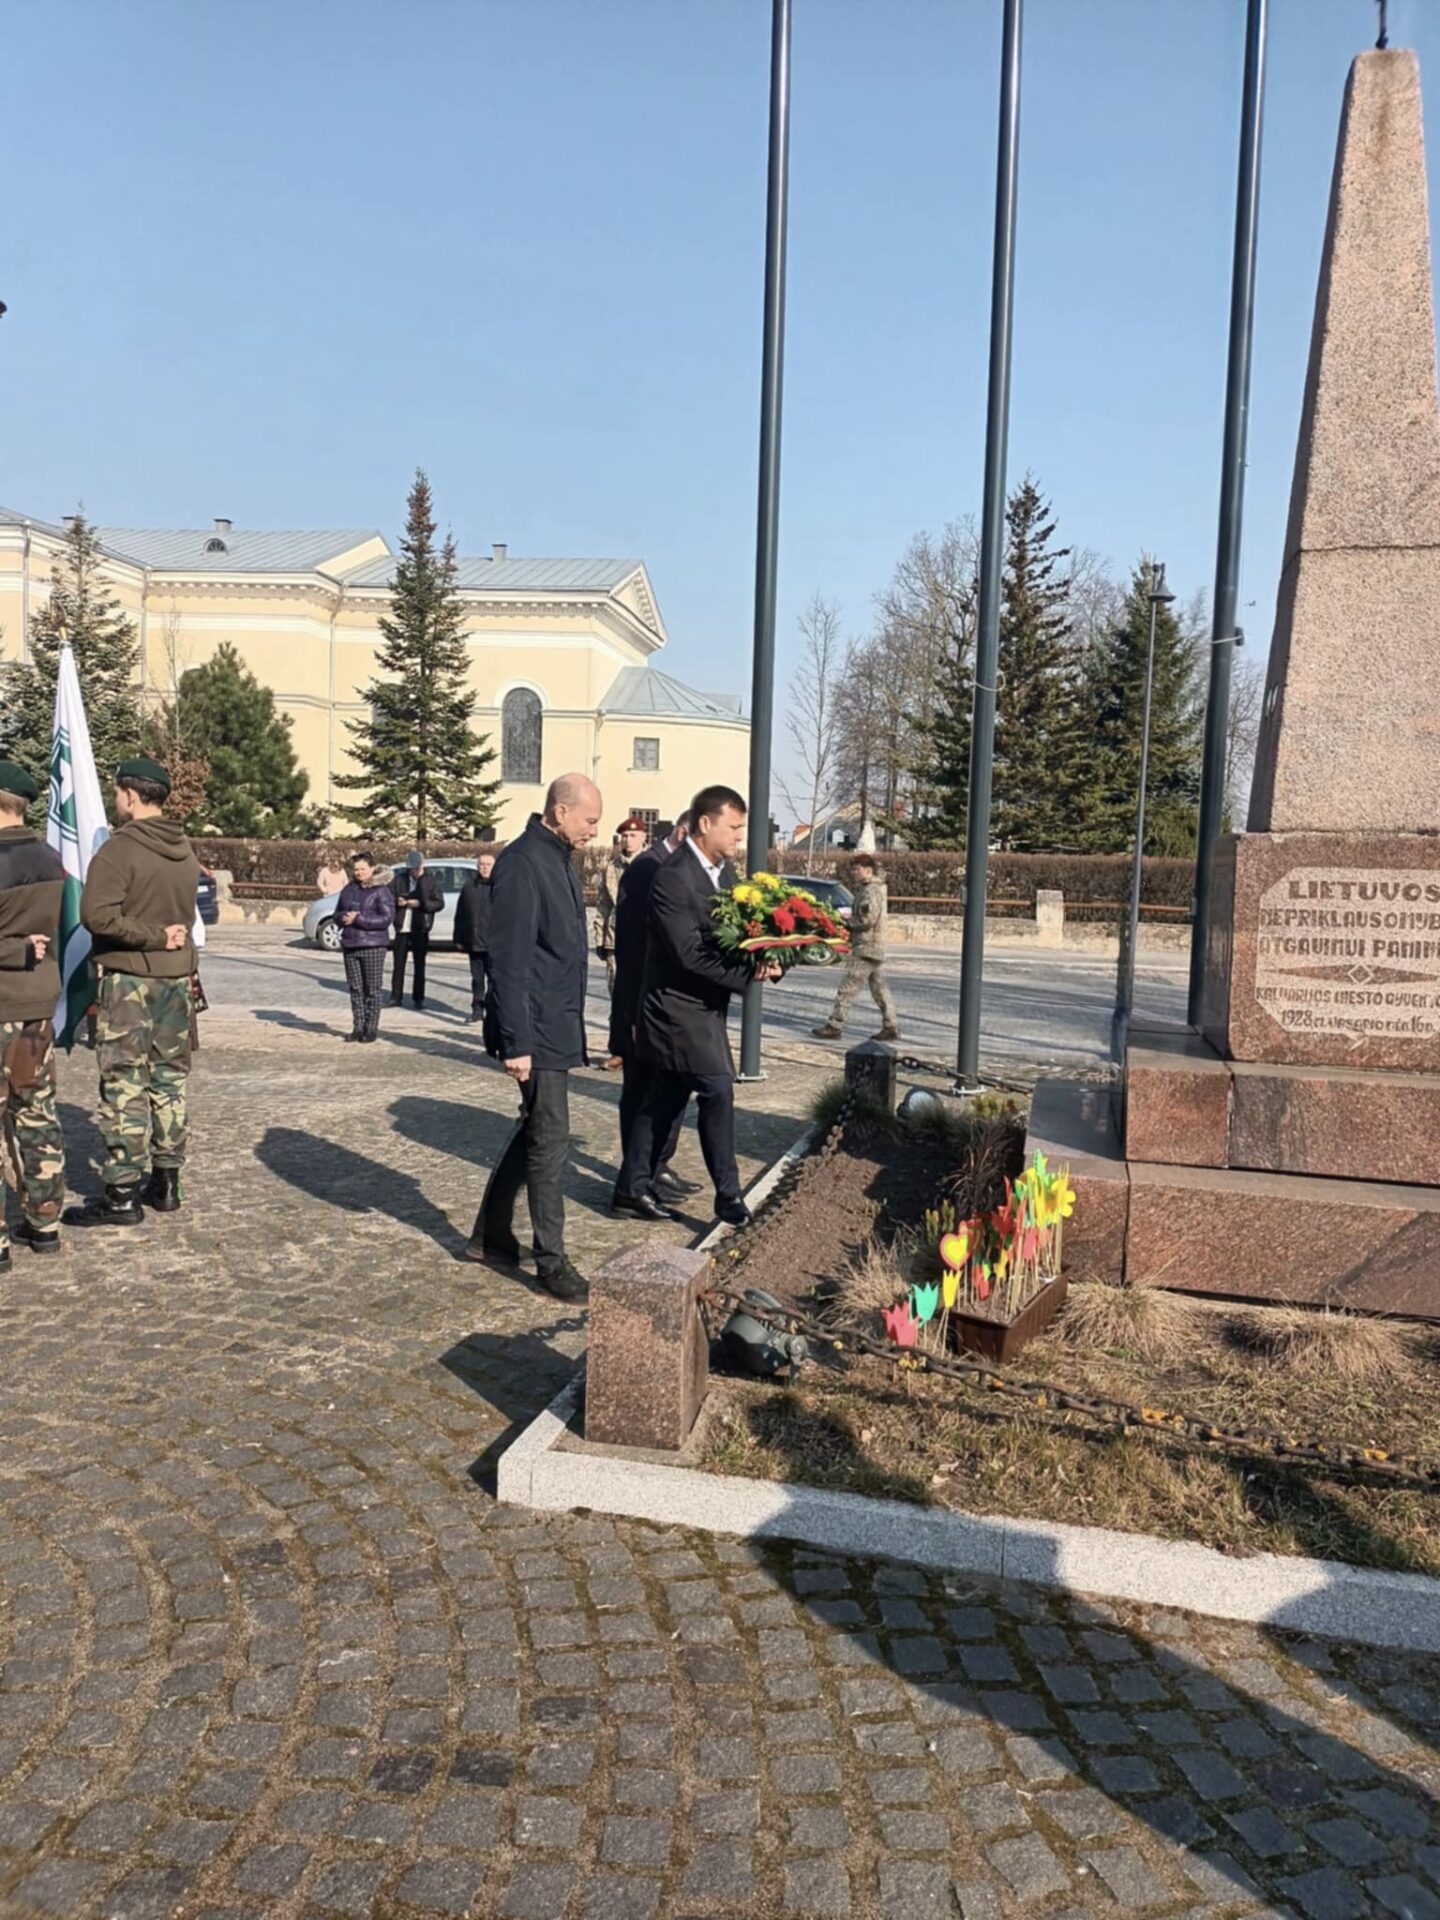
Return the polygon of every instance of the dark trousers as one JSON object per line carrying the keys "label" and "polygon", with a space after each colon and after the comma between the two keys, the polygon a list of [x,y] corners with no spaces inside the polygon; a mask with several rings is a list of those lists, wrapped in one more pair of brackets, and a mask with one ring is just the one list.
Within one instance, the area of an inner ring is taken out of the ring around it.
{"label": "dark trousers", "polygon": [[343,955],[345,972],[351,1002],[353,1032],[361,1038],[373,1038],[378,1032],[384,971],[385,951],[382,946],[346,950]]}
{"label": "dark trousers", "polygon": [[473,1241],[502,1240],[513,1234],[514,1207],[522,1185],[526,1188],[538,1271],[543,1275],[557,1271],[565,1257],[562,1178],[569,1144],[568,1075],[564,1070],[532,1068],[529,1079],[519,1088],[521,1107],[518,1123],[488,1181],[472,1234]]}
{"label": "dark trousers", "polygon": [[391,997],[392,1004],[399,1004],[403,996],[407,957],[412,957],[414,965],[413,986],[413,1000],[416,1007],[422,1007],[425,1000],[426,964],[430,943],[430,930],[422,924],[395,934]]}
{"label": "dark trousers", "polygon": [[732,1074],[698,1074],[654,1068],[653,1081],[634,1120],[616,1191],[632,1196],[644,1191],[661,1164],[665,1145],[677,1129],[692,1091],[698,1102],[697,1126],[703,1156],[719,1202],[739,1199],[741,1191],[734,1144],[734,1079]]}
{"label": "dark trousers", "polygon": [[478,1017],[483,1010],[489,979],[489,954],[472,952],[468,954],[471,983],[472,1003],[472,1016]]}
{"label": "dark trousers", "polygon": [[[632,1056],[624,1058],[619,1114],[622,1166],[628,1153],[636,1121],[652,1088],[656,1073],[655,1068]],[[683,1104],[677,1111],[669,1136],[663,1136],[658,1161],[645,1178],[652,1180],[672,1161],[677,1148],[685,1110]]]}

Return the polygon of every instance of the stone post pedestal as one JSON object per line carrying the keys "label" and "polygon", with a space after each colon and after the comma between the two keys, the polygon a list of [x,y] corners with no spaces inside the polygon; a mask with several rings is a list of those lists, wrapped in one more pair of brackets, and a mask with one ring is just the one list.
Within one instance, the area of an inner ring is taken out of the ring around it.
{"label": "stone post pedestal", "polygon": [[708,1378],[708,1344],[697,1298],[710,1275],[710,1256],[695,1249],[651,1245],[629,1248],[612,1259],[591,1278],[585,1417],[585,1439],[605,1444],[675,1451],[685,1442],[703,1402]]}
{"label": "stone post pedestal", "polygon": [[888,1043],[869,1040],[847,1051],[845,1058],[845,1083],[852,1093],[862,1092],[879,1100],[890,1114],[895,1111],[897,1090],[897,1059],[894,1049]]}

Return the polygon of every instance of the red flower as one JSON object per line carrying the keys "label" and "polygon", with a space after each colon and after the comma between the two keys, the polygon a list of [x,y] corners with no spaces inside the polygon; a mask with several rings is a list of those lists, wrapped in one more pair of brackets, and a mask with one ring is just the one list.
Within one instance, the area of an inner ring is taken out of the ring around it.
{"label": "red flower", "polygon": [[795,919],[803,925],[807,925],[815,922],[817,918],[817,909],[809,903],[802,900],[796,900],[789,903],[793,910]]}
{"label": "red flower", "polygon": [[779,906],[773,910],[772,917],[775,926],[782,935],[791,935],[795,930],[795,917],[788,906]]}
{"label": "red flower", "polygon": [[764,928],[761,922],[757,920],[751,920],[746,927],[746,933],[748,938],[761,938],[764,933]]}

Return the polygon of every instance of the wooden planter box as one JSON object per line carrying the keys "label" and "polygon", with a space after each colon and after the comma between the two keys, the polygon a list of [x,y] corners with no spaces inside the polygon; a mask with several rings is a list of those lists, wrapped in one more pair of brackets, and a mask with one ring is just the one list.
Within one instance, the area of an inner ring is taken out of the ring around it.
{"label": "wooden planter box", "polygon": [[1067,1278],[1063,1274],[1051,1280],[1011,1321],[1005,1322],[956,1310],[950,1313],[950,1337],[959,1350],[978,1353],[998,1364],[1005,1364],[1047,1328],[1064,1302],[1068,1287]]}

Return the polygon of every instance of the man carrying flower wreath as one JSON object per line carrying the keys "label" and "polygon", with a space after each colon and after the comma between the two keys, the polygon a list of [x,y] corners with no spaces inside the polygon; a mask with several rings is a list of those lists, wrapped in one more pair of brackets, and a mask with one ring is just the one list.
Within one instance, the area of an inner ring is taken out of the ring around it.
{"label": "man carrying flower wreath", "polygon": [[636,1035],[639,1058],[655,1071],[651,1087],[630,1131],[613,1203],[614,1209],[654,1221],[675,1217],[654,1195],[653,1182],[673,1128],[692,1092],[697,1096],[699,1141],[715,1191],[715,1217],[734,1226],[750,1219],[742,1195],[734,1141],[734,1065],[727,1028],[728,1003],[754,980],[779,980],[782,968],[767,956],[731,957],[721,952],[714,917],[716,898],[738,884],[732,862],[745,833],[746,804],[734,789],[714,785],[699,792],[690,806],[690,836],[661,866],[650,891],[644,967]]}

